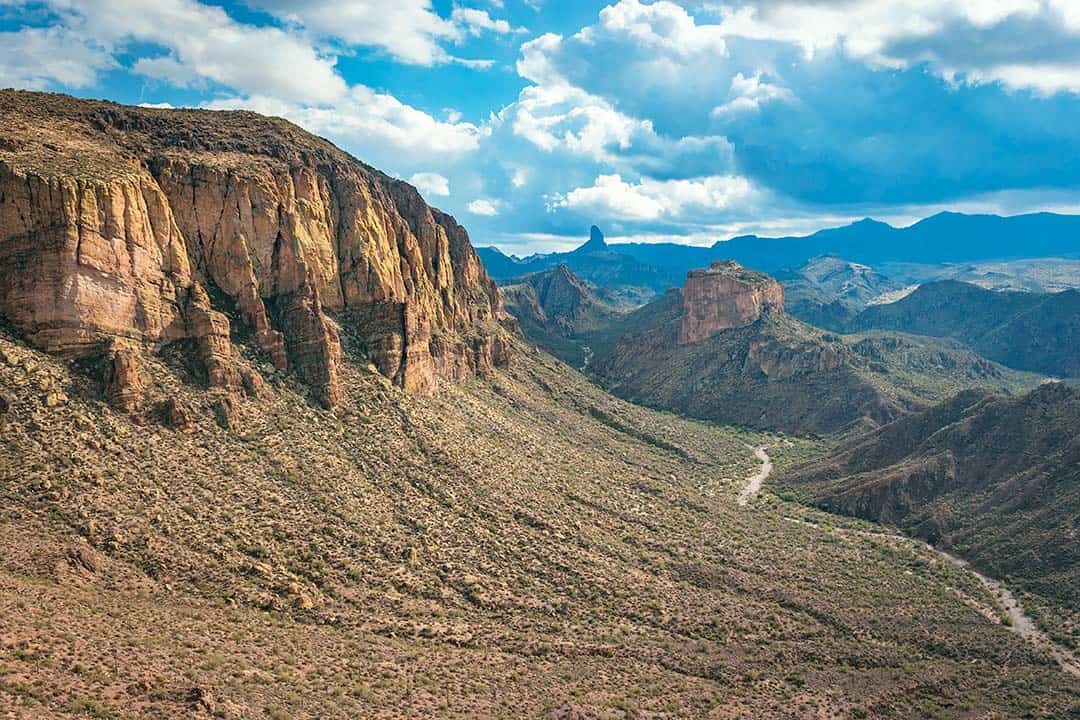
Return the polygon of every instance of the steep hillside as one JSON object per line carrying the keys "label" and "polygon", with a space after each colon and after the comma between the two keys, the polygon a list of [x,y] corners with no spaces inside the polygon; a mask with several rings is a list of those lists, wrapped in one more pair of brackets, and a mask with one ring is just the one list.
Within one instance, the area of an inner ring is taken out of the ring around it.
{"label": "steep hillside", "polygon": [[430,392],[438,378],[460,378],[484,372],[505,361],[503,339],[493,323],[501,313],[498,294],[460,226],[450,217],[426,205],[413,187],[386,176],[288,122],[247,113],[135,108],[38,93],[1,91],[0,104],[0,314],[37,346],[70,357],[107,356],[118,398],[127,406],[136,401],[142,357],[172,343],[191,342],[211,386],[240,387],[229,336],[239,331],[251,333],[274,371],[291,371],[308,383],[321,403],[332,408],[340,398],[340,335],[343,328],[358,340],[382,373],[410,391]]}
{"label": "steep hillside", "polygon": [[578,339],[583,334],[608,325],[624,312],[601,299],[595,290],[572,273],[565,264],[551,269],[525,276],[520,281],[500,287],[508,312],[518,320],[522,330],[528,338],[564,361],[580,367],[586,362],[586,349]]}
{"label": "steep hillside", "polygon": [[776,277],[784,286],[786,311],[798,319],[818,327],[840,331],[852,317],[881,295],[901,289],[901,285],[889,279],[868,266],[847,261],[836,256],[820,256],[812,259],[796,270],[787,270],[776,273]]}
{"label": "steep hillside", "polygon": [[840,447],[829,456],[788,471],[782,481],[822,508],[899,526],[931,542],[954,550],[995,577],[1009,577],[1047,603],[1058,605],[1070,618],[1056,628],[1074,647],[1080,645],[1080,607],[1075,589],[1080,586],[1080,546],[1070,540],[1080,531],[1080,435],[1080,393],[1061,383],[1047,383],[1024,397],[1008,398],[970,390],[923,412],[899,419],[868,437]]}
{"label": "steep hillside", "polygon": [[884,329],[960,340],[988,358],[1015,368],[1065,377],[1080,376],[1080,353],[1075,352],[1080,345],[1080,291],[1070,290],[1050,294],[990,291],[971,284],[954,281],[940,281],[924,285],[897,302],[869,307],[846,324],[848,330]]}
{"label": "steep hillside", "polygon": [[1046,655],[1002,626],[994,599],[968,574],[905,542],[853,534],[838,537],[785,517],[821,524],[822,514],[766,499],[743,508],[735,500],[757,463],[745,445],[769,441],[780,464],[810,450],[723,428],[706,427],[616,401],[549,357],[515,347],[516,363],[484,380],[446,386],[435,396],[406,395],[344,348],[341,401],[335,414],[304,402],[300,386],[275,379],[256,395],[224,403],[224,391],[206,391],[169,352],[146,359],[147,411],[120,415],[104,402],[97,376],[0,336],[0,501],[0,706],[20,717],[444,718],[821,717],[1065,717],[1080,699],[1076,686]]}
{"label": "steep hillside", "polygon": [[980,386],[1012,392],[1033,387],[1039,379],[1000,368],[959,345],[895,336],[837,336],[804,324],[783,313],[783,291],[775,280],[732,263],[714,263],[709,271],[691,271],[685,291],[674,291],[606,328],[583,337],[596,354],[592,369],[607,388],[627,399],[709,420],[800,432],[826,433],[879,425],[965,387]]}

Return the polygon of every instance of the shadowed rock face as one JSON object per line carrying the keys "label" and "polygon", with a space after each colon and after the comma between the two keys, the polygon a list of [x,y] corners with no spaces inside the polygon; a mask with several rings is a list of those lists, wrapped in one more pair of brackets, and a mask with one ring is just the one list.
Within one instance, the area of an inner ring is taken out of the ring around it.
{"label": "shadowed rock face", "polygon": [[710,269],[689,271],[685,284],[683,314],[677,342],[682,345],[701,341],[720,331],[749,326],[758,320],[764,310],[783,313],[783,287],[768,275],[745,269],[733,261],[712,263]]}
{"label": "shadowed rock face", "polygon": [[[427,206],[413,187],[390,178],[285,121],[243,112],[175,111],[134,108],[37,93],[0,91],[0,313],[40,348],[69,356],[86,355],[119,338],[147,352],[181,339],[194,339],[210,385],[237,386],[239,375],[231,364],[230,320],[209,302],[220,289],[276,367],[295,371],[328,407],[339,400],[340,323],[345,323],[382,373],[409,391],[427,392],[442,378],[464,378],[506,361],[506,347],[494,322],[503,314],[498,292],[486,274],[463,229],[451,217]],[[116,389],[122,405],[131,404],[130,393]]]}

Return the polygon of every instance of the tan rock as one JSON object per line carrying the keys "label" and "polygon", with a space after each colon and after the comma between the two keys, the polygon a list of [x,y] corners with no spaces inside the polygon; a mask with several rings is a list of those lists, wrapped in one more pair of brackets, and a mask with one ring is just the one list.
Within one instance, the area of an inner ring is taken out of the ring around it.
{"label": "tan rock", "polygon": [[124,339],[150,351],[179,339],[194,339],[210,387],[239,387],[226,310],[247,327],[278,370],[293,369],[328,407],[339,402],[340,321],[383,374],[409,391],[429,392],[441,378],[456,380],[506,363],[506,345],[493,322],[504,316],[501,300],[461,227],[451,217],[428,206],[413,187],[386,176],[289,123],[252,114],[134,108],[21,91],[0,91],[0,313],[40,348],[74,357],[89,353],[104,340]]}
{"label": "tan rock", "polygon": [[193,425],[193,420],[191,414],[190,409],[179,400],[174,397],[165,401],[161,411],[163,419],[169,427],[179,431],[184,431],[190,429]]}
{"label": "tan rock", "polygon": [[113,341],[109,349],[107,357],[106,397],[112,406],[124,412],[136,411],[142,403],[145,384],[138,349],[120,341]]}

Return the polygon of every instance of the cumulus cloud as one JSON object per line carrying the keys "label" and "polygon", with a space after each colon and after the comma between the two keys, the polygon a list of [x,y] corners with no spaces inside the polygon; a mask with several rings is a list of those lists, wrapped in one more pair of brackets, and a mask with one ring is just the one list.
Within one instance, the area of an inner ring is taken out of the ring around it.
{"label": "cumulus cloud", "polygon": [[732,79],[727,102],[717,107],[712,111],[712,115],[719,115],[742,112],[752,112],[758,110],[763,103],[771,101],[792,101],[794,96],[790,89],[763,81],[760,73],[756,73],[748,77],[739,71]]}
{"label": "cumulus cloud", "polygon": [[442,17],[433,9],[430,0],[308,0],[246,0],[248,5],[270,13],[283,20],[300,26],[322,37],[337,39],[347,44],[380,48],[399,61],[424,66],[453,62],[475,67],[490,67],[491,60],[467,60],[455,57],[446,51],[444,43],[460,43],[466,35],[477,36],[485,32],[501,34],[513,32],[506,20],[492,18],[486,11],[467,8],[455,8],[449,18]]}
{"label": "cumulus cloud", "polygon": [[735,205],[748,203],[757,192],[748,179],[732,175],[661,181],[642,176],[637,182],[627,182],[618,174],[600,175],[592,186],[576,188],[565,195],[554,196],[548,206],[552,210],[563,207],[587,211],[609,219],[633,221],[649,221],[663,218],[679,219],[692,210],[712,213],[729,210]]}
{"label": "cumulus cloud", "polygon": [[12,86],[33,89],[44,89],[53,84],[74,88],[85,88],[95,83],[99,73],[116,65],[110,53],[92,40],[79,36],[62,27],[34,28],[0,33],[0,86]]}
{"label": "cumulus cloud", "polygon": [[429,172],[419,172],[413,174],[409,179],[409,183],[415,186],[424,196],[447,196],[450,194],[449,181],[446,177],[437,173]]}
{"label": "cumulus cloud", "polygon": [[528,32],[524,28],[520,28],[516,31],[511,27],[510,23],[503,19],[494,19],[484,10],[472,8],[455,7],[450,18],[455,24],[471,35],[478,36],[486,31],[498,34],[508,34],[514,32]]}
{"label": "cumulus cloud", "polygon": [[351,88],[345,96],[332,106],[308,106],[265,96],[236,97],[206,102],[205,106],[214,109],[246,109],[291,120],[314,133],[327,136],[369,158],[387,158],[386,168],[399,165],[393,155],[402,151],[416,157],[436,155],[456,155],[476,149],[481,137],[488,133],[488,129],[466,122],[443,122],[422,111],[403,103],[395,97],[358,84]]}
{"label": "cumulus cloud", "polygon": [[819,52],[838,50],[850,57],[878,67],[905,68],[924,63],[945,79],[978,83],[999,82],[1012,89],[1030,89],[1045,93],[1064,91],[1080,92],[1080,55],[1075,44],[1080,37],[1080,10],[1074,0],[954,0],[945,3],[932,0],[759,0],[721,8],[724,19],[720,26],[724,35],[797,44],[809,59]]}
{"label": "cumulus cloud", "polygon": [[485,198],[481,198],[470,201],[467,205],[467,209],[471,214],[491,217],[499,215],[499,201]]}
{"label": "cumulus cloud", "polygon": [[71,31],[118,52],[129,42],[150,43],[166,48],[168,54],[162,58],[145,60],[134,68],[157,77],[186,83],[197,77],[252,94],[271,94],[302,102],[331,102],[343,95],[348,87],[335,70],[335,58],[325,56],[303,39],[276,27],[247,25],[235,21],[220,7],[204,5],[194,0],[52,0],[51,5],[64,19]]}
{"label": "cumulus cloud", "polygon": [[522,90],[516,102],[503,109],[499,118],[509,123],[514,133],[546,152],[559,150],[607,164],[618,169],[624,168],[650,172],[668,173],[676,166],[692,173],[701,168],[695,157],[714,167],[731,162],[730,145],[724,137],[712,135],[672,138],[658,133],[651,119],[634,117],[619,110],[611,101],[574,85],[557,68],[553,59],[562,50],[563,40],[560,36],[548,34],[522,45],[522,56],[517,65],[519,75],[535,83]]}
{"label": "cumulus cloud", "polygon": [[605,37],[615,36],[628,38],[639,47],[660,53],[659,58],[668,53],[684,57],[702,53],[725,55],[727,48],[722,29],[719,25],[701,25],[683,8],[666,0],[645,4],[637,0],[623,0],[604,8],[599,15],[599,21],[596,25],[585,28],[576,35],[577,39],[592,44]]}

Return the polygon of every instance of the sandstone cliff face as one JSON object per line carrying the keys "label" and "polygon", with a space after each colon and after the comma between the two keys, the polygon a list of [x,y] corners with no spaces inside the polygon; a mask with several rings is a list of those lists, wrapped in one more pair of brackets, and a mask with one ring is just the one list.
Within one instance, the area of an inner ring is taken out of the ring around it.
{"label": "sandstone cliff face", "polygon": [[[0,91],[0,313],[40,348],[70,356],[88,355],[117,340],[148,353],[179,339],[194,340],[210,386],[237,387],[242,381],[232,361],[231,323],[222,310],[231,310],[279,370],[292,370],[312,386],[321,402],[332,407],[340,397],[338,374],[343,330],[367,352],[381,372],[408,391],[429,392],[440,378],[459,379],[506,363],[506,346],[494,321],[503,315],[498,292],[486,274],[463,229],[451,217],[427,206],[414,188],[371,169],[327,143],[286,122],[253,114],[140,109],[43,94]],[[210,297],[226,299],[231,308],[215,307]]]}
{"label": "sandstone cliff face", "polygon": [[683,314],[677,342],[681,345],[702,341],[719,331],[745,327],[753,323],[766,311],[783,312],[783,288],[778,282],[766,275],[742,268],[736,262],[713,262],[709,269],[688,272],[685,286]]}

